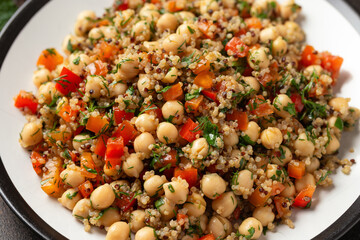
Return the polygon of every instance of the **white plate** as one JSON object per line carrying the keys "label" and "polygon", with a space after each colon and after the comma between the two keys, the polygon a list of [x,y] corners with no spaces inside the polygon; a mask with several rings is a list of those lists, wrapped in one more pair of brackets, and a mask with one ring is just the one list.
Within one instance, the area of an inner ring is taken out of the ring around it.
{"label": "white plate", "polygon": [[[31,79],[38,56],[43,49],[50,47],[60,48],[64,36],[72,32],[73,27],[77,14],[81,11],[87,9],[95,10],[99,15],[103,13],[104,8],[111,6],[113,0],[51,0],[36,13],[21,31],[12,45],[1,67],[0,78],[1,87],[0,92],[0,124],[1,128],[0,139],[0,152],[2,161],[11,180],[20,194],[32,209],[49,225],[64,236],[70,239],[104,239],[106,233],[94,227],[90,233],[84,232],[82,224],[71,216],[71,212],[62,207],[56,200],[48,197],[40,188],[40,180],[33,171],[29,158],[29,154],[21,148],[18,143],[19,133],[26,120],[13,105],[13,97],[22,89],[36,91]],[[360,107],[359,81],[360,71],[357,58],[360,54],[360,38],[358,34],[343,16],[326,1],[303,0],[297,2],[303,7],[301,24],[307,35],[307,42],[320,51],[327,50],[345,58],[337,89],[340,96],[351,97],[351,106]],[[320,188],[316,192],[311,209],[305,210],[295,210],[293,216],[295,227],[294,231],[286,226],[279,226],[274,233],[268,232],[266,239],[309,239],[319,234],[337,220],[354,202],[360,194],[360,187],[354,187],[354,183],[360,182],[360,164],[355,164],[349,176],[344,175],[339,169],[336,175],[332,175],[334,182],[334,187],[327,189]],[[357,131],[344,135],[342,140],[341,157],[359,159],[360,147],[360,136]],[[349,149],[354,147],[355,153],[349,153]]]}

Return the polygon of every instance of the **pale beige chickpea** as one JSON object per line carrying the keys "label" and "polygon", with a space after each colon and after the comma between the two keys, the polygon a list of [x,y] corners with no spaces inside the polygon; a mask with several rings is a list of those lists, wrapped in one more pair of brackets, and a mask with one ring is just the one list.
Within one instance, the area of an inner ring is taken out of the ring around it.
{"label": "pale beige chickpea", "polygon": [[88,76],[86,81],[85,90],[86,94],[87,94],[92,98],[99,98],[101,95],[101,90],[103,86],[103,81],[104,81],[101,77],[97,76]]}
{"label": "pale beige chickpea", "polygon": [[259,138],[261,129],[257,123],[253,121],[250,121],[248,124],[247,128],[244,132],[250,139],[252,142],[256,142]]}
{"label": "pale beige chickpea", "polygon": [[165,197],[171,201],[172,201],[177,204],[181,204],[185,203],[189,192],[188,186],[189,187],[188,183],[184,180],[180,178],[176,178],[176,179],[173,178],[171,182],[165,183],[163,184],[163,188],[165,193]]}
{"label": "pale beige chickpea", "polygon": [[295,179],[295,188],[297,192],[299,192],[306,188],[310,185],[315,187],[316,185],[316,181],[314,175],[310,173],[306,173],[303,177],[299,179]]}
{"label": "pale beige chickpea", "polygon": [[171,123],[167,122],[163,122],[159,124],[156,131],[158,139],[163,143],[168,144],[175,143],[178,138],[178,131],[176,127]]}
{"label": "pale beige chickpea", "polygon": [[68,165],[67,168],[60,173],[60,177],[66,185],[67,185],[74,188],[77,187],[84,182],[85,182],[85,177],[81,174],[81,170],[80,167],[73,165]]}
{"label": "pale beige chickpea", "polygon": [[96,19],[96,15],[94,11],[87,10],[80,12],[80,14],[78,16],[74,26],[74,33],[78,36],[84,36],[91,28],[93,24],[94,23],[91,21]]}
{"label": "pale beige chickpea", "polygon": [[198,138],[192,143],[190,151],[190,155],[191,159],[203,159],[208,155],[210,147],[206,139],[204,138]]}
{"label": "pale beige chickpea", "polygon": [[25,124],[20,134],[20,139],[19,141],[22,147],[26,148],[31,147],[41,142],[43,138],[42,124],[41,121],[33,121],[35,122],[30,122]]}
{"label": "pale beige chickpea", "polygon": [[[279,116],[283,118],[287,118],[292,116],[293,115],[289,112],[289,108],[294,105],[292,101],[288,95],[284,94],[280,94],[276,97],[274,98],[273,103],[275,113]],[[294,107],[291,108],[294,109]]]}
{"label": "pale beige chickpea", "polygon": [[217,1],[211,0],[201,0],[200,3],[200,12],[201,14],[205,14],[209,12],[210,11],[214,12],[215,11],[219,10],[219,5]]}
{"label": "pale beige chickpea", "polygon": [[280,36],[273,41],[272,46],[272,54],[276,56],[282,56],[286,53],[288,48],[287,46],[287,42]]}
{"label": "pale beige chickpea", "polygon": [[278,128],[274,127],[268,127],[268,128],[262,131],[260,136],[262,144],[265,148],[270,149],[274,149],[278,147],[279,147],[283,140],[283,137],[281,132]]}
{"label": "pale beige chickpea", "polygon": [[306,157],[310,157],[313,155],[315,148],[314,144],[309,140],[306,134],[306,133],[301,133],[295,141],[294,143],[295,153],[298,156]]}
{"label": "pale beige chickpea", "polygon": [[175,15],[179,18],[180,22],[194,22],[195,16],[192,12],[186,11],[179,11],[181,12],[176,12]]}
{"label": "pale beige chickpea", "polygon": [[273,6],[272,3],[275,3],[275,10],[279,9],[278,8],[276,1],[270,0],[255,0],[257,1],[252,1],[253,4],[252,5],[250,11],[251,16],[257,16],[263,13],[266,13],[272,10]]}
{"label": "pale beige chickpea", "polygon": [[32,80],[34,85],[38,88],[43,84],[48,81],[52,80],[51,74],[49,70],[45,68],[41,68],[37,70],[33,73],[33,75]]}
{"label": "pale beige chickpea", "polygon": [[81,200],[81,194],[77,191],[75,189],[71,188],[71,189],[66,190],[58,200],[64,207],[70,210],[73,210],[77,202]]}
{"label": "pale beige chickpea", "polygon": [[200,194],[196,193],[191,193],[193,194],[189,195],[187,200],[183,207],[184,208],[188,210],[187,213],[188,217],[189,216],[199,217],[204,214],[206,209],[206,205],[207,205],[205,200]]}
{"label": "pale beige chickpea", "polygon": [[120,221],[113,223],[109,228],[107,232],[107,234],[105,240],[128,240],[130,235],[130,231],[129,226],[126,222]]}
{"label": "pale beige chickpea", "polygon": [[150,148],[149,150],[150,145],[155,144],[155,140],[153,136],[149,133],[145,132],[136,137],[134,141],[134,146],[135,152],[140,153],[144,153],[146,157],[147,156],[150,156],[151,152]]}
{"label": "pale beige chickpea", "polygon": [[226,192],[216,199],[212,201],[212,209],[218,214],[223,217],[227,217],[231,215],[234,211],[237,206],[237,201],[234,192],[230,191],[231,192]]}
{"label": "pale beige chickpea", "polygon": [[159,30],[162,32],[166,30],[173,31],[175,31],[178,25],[178,21],[175,15],[170,13],[166,13],[162,15],[161,16],[157,22],[156,26],[158,30]]}
{"label": "pale beige chickpea", "polygon": [[78,75],[81,75],[85,66],[87,66],[90,62],[90,58],[88,55],[84,54],[71,54],[69,57],[69,69],[73,72]]}
{"label": "pale beige chickpea", "polygon": [[130,219],[129,223],[131,231],[135,233],[140,229],[144,227],[145,227],[145,217],[146,215],[144,210],[133,210],[130,215]]}
{"label": "pale beige chickpea", "polygon": [[200,216],[199,219],[199,225],[202,231],[205,232],[207,229],[208,224],[209,220],[207,216],[205,215],[207,214],[204,214]]}
{"label": "pale beige chickpea", "polygon": [[147,41],[151,38],[151,32],[149,22],[145,21],[139,21],[133,26],[131,34],[134,38],[135,36],[136,41],[140,42]]}
{"label": "pale beige chickpea", "polygon": [[90,139],[90,135],[86,134],[79,134],[74,137],[72,143],[73,147],[76,151],[80,153],[83,152],[83,146],[87,145],[91,141],[87,140]]}
{"label": "pale beige chickpea", "polygon": [[211,173],[203,176],[200,182],[200,185],[201,189],[205,196],[211,199],[215,199],[225,192],[226,188],[226,184],[225,180],[216,173]]}
{"label": "pale beige chickpea", "polygon": [[334,154],[340,147],[340,143],[338,139],[335,135],[330,135],[330,140],[327,146],[326,147],[326,154]]}
{"label": "pale beige chickpea", "polygon": [[139,13],[140,17],[147,21],[148,22],[154,21],[156,23],[160,17],[161,16],[156,5],[152,4],[145,4],[143,8],[141,9]]}
{"label": "pale beige chickpea", "polygon": [[164,83],[174,83],[178,77],[178,72],[179,72],[177,68],[175,67],[170,67],[168,71],[164,77],[161,81]]}
{"label": "pale beige chickpea", "polygon": [[294,0],[285,0],[280,6],[280,14],[283,19],[288,19],[292,17],[292,16],[296,16],[296,14],[302,9],[297,5],[296,4]]}
{"label": "pale beige chickpea", "polygon": [[138,155],[139,154],[133,153],[129,155],[123,163],[122,169],[127,176],[132,177],[138,178],[141,172],[144,168],[143,162],[141,160]]}
{"label": "pale beige chickpea", "polygon": [[116,16],[114,19],[114,24],[116,28],[121,29],[126,27],[130,23],[132,18],[134,17],[135,13],[136,12],[132,9],[127,9],[123,11],[116,11]]}
{"label": "pale beige chickpea", "polygon": [[312,158],[311,159],[311,163],[308,165],[306,165],[306,172],[312,173],[320,167],[320,160],[319,162],[318,158],[314,158],[316,157]]}
{"label": "pale beige chickpea", "polygon": [[252,89],[256,92],[255,93],[259,91],[260,89],[260,85],[259,81],[255,78],[250,76],[246,77],[243,78],[243,79],[247,85],[249,85],[251,88]]}
{"label": "pale beige chickpea", "polygon": [[88,38],[92,40],[99,40],[103,38],[104,38],[104,34],[102,30],[103,29],[99,27],[95,27],[90,30],[88,34]]}
{"label": "pale beige chickpea", "polygon": [[158,209],[161,215],[161,219],[164,221],[168,221],[173,218],[175,217],[177,210],[178,209],[176,205],[173,201],[171,201],[165,197],[158,200],[161,203]]}
{"label": "pale beige chickpea", "polygon": [[195,24],[187,23],[183,23],[185,24],[180,25],[177,29],[176,33],[183,36],[188,44],[189,43],[192,41],[190,40],[194,40],[200,37],[201,35],[201,34],[198,28]]}
{"label": "pale beige chickpea", "polygon": [[260,32],[260,41],[263,43],[269,43],[270,41],[274,41],[278,36],[278,32],[276,27],[272,26],[265,28]]}
{"label": "pale beige chickpea", "polygon": [[91,206],[90,199],[86,198],[79,200],[76,204],[72,211],[72,215],[76,217],[77,218],[83,219],[87,219],[89,217],[90,211],[91,210],[92,210]]}
{"label": "pale beige chickpea", "polygon": [[69,49],[72,50],[76,49],[78,45],[80,45],[84,40],[84,38],[82,37],[76,36],[69,34],[64,39],[61,46],[62,51],[67,55],[69,55],[72,53],[69,50]]}
{"label": "pale beige chickpea", "polygon": [[280,178],[281,176],[282,175],[278,176],[276,170],[277,172],[277,166],[279,165],[273,164],[267,164],[266,169],[266,174],[267,178],[271,179],[274,175],[274,177],[278,177]]}
{"label": "pale beige chickpea", "polygon": [[[246,169],[243,169],[245,170],[241,170],[237,175],[237,178],[235,183],[234,184],[241,188],[248,189],[252,189],[254,182],[253,176],[252,172]],[[240,195],[241,193],[241,191],[235,190],[235,194]]]}
{"label": "pale beige chickpea", "polygon": [[113,190],[111,186],[110,185],[106,183],[106,184],[100,186],[95,189],[92,193],[90,197],[90,198],[92,205],[93,208],[96,209],[100,210],[105,209],[111,206],[115,199],[115,195]]}
{"label": "pale beige chickpea", "polygon": [[120,80],[128,81],[134,78],[138,75],[139,71],[139,64],[138,60],[134,58],[130,58],[126,57],[127,58],[120,59],[120,60],[118,64],[122,64],[121,65],[118,70],[117,74]]}
{"label": "pale beige chickpea", "polygon": [[115,82],[111,83],[108,87],[108,88],[110,92],[110,97],[119,97],[117,96],[122,95],[126,93],[126,91],[128,88],[126,84],[119,82]]}
{"label": "pale beige chickpea", "polygon": [[37,94],[37,98],[39,102],[39,103],[43,103],[50,104],[54,96],[58,94],[58,90],[57,92],[55,85],[55,82],[46,82],[43,84],[41,84],[38,90]]}
{"label": "pale beige chickpea", "polygon": [[295,185],[291,182],[293,181],[289,181],[285,183],[284,182],[285,189],[279,194],[282,196],[288,198],[290,198],[294,196],[296,192]]}
{"label": "pale beige chickpea", "polygon": [[176,34],[170,34],[163,42],[163,47],[166,52],[170,54],[177,54],[182,53],[185,49],[186,45],[186,41],[184,37],[182,35]]}
{"label": "pale beige chickpea", "polygon": [[[285,165],[293,159],[293,156],[291,150],[287,147],[283,145],[282,145],[277,149],[275,149],[276,154],[273,154],[272,158],[271,156],[271,162],[280,166],[284,166]],[[280,156],[277,155],[280,154]]]}
{"label": "pale beige chickpea", "polygon": [[137,9],[138,7],[143,5],[144,3],[144,1],[142,0],[130,0],[132,1],[128,1],[128,5],[130,9]]}
{"label": "pale beige chickpea", "polygon": [[300,26],[296,22],[292,21],[288,21],[284,24],[286,28],[286,32],[285,36],[283,36],[286,40],[287,38],[288,43],[301,42],[305,39],[305,35],[303,31]]}
{"label": "pale beige chickpea", "polygon": [[145,74],[140,74],[139,79],[137,83],[137,87],[139,91],[141,96],[143,97],[147,97],[153,93],[154,93],[154,82],[150,80],[150,78]]}
{"label": "pale beige chickpea", "polygon": [[239,142],[239,137],[234,129],[231,129],[229,133],[227,135],[225,134],[223,135],[223,139],[225,146],[229,146],[231,147],[237,145]]}
{"label": "pale beige chickpea", "polygon": [[261,47],[257,48],[253,48],[249,50],[249,54],[248,55],[247,60],[251,68],[255,70],[258,70],[267,68],[270,64],[270,60],[268,56],[269,54],[269,49],[264,47]]}
{"label": "pale beige chickpea", "polygon": [[244,235],[248,235],[250,229],[254,229],[255,230],[253,236],[249,239],[257,239],[261,236],[263,229],[263,227],[260,221],[253,217],[249,217],[243,221],[239,227],[239,233]]}
{"label": "pale beige chickpea", "polygon": [[171,120],[171,123],[176,124],[180,124],[183,122],[184,112],[184,107],[180,102],[175,100],[170,100],[172,101],[167,101],[163,106],[161,110],[164,118],[167,119]]}
{"label": "pale beige chickpea", "polygon": [[148,113],[144,113],[140,115],[136,118],[135,125],[137,129],[138,130],[142,132],[151,132],[156,130],[158,125],[159,125],[159,121],[154,115],[146,114]]}
{"label": "pale beige chickpea", "polygon": [[110,227],[112,224],[121,220],[121,218],[119,210],[115,208],[110,208],[105,210],[102,216],[99,219],[97,223],[98,224],[101,226],[108,227]]}
{"label": "pale beige chickpea", "polygon": [[101,27],[100,27],[103,33],[103,34],[106,39],[116,39],[118,34],[117,29],[113,26],[103,26]]}
{"label": "pale beige chickpea", "polygon": [[155,232],[153,228],[149,227],[146,226],[137,231],[135,235],[135,240],[155,240],[157,239],[154,232]]}
{"label": "pale beige chickpea", "polygon": [[208,232],[209,232],[213,234],[215,238],[219,238],[223,239],[224,238],[231,233],[232,229],[232,225],[230,221],[227,219],[221,216],[217,215],[214,215],[209,221],[207,228]]}
{"label": "pale beige chickpea", "polygon": [[329,104],[334,110],[339,112],[344,115],[347,115],[349,107],[348,103],[350,100],[349,98],[337,97],[336,98],[332,98],[329,102]]}
{"label": "pale beige chickpea", "polygon": [[321,74],[323,70],[323,68],[319,65],[311,65],[305,68],[303,73],[306,78],[310,79],[310,77],[314,76],[319,77]]}
{"label": "pale beige chickpea", "polygon": [[162,195],[163,191],[163,184],[167,182],[167,180],[165,176],[163,176],[155,175],[151,177],[144,182],[144,189],[147,194],[148,195],[152,197],[153,196],[158,195]]}
{"label": "pale beige chickpea", "polygon": [[266,226],[274,221],[275,217],[275,215],[273,212],[271,207],[269,206],[266,206],[262,207],[257,207],[253,212],[253,217],[260,221],[262,225],[262,226]]}
{"label": "pale beige chickpea", "polygon": [[157,51],[159,48],[160,50],[160,43],[158,41],[154,41],[148,42],[150,41],[145,41],[143,44],[143,48],[146,52]]}

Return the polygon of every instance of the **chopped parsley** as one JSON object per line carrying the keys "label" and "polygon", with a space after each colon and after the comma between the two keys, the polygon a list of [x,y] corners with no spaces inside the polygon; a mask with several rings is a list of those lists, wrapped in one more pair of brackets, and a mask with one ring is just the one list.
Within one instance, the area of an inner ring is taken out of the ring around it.
{"label": "chopped parsley", "polygon": [[[218,130],[218,126],[214,124],[205,116],[197,118],[197,119],[199,122],[200,123],[198,127],[203,131],[203,135],[204,137],[211,146],[216,147],[217,147],[216,139],[219,137],[220,137]],[[198,130],[197,128],[196,132]]]}

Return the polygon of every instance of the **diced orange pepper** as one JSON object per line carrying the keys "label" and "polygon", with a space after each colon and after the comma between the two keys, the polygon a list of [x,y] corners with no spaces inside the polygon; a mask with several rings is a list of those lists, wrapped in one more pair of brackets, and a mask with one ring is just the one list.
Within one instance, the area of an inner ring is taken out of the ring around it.
{"label": "diced orange pepper", "polygon": [[247,129],[248,125],[248,117],[246,113],[242,111],[235,109],[232,111],[233,112],[226,115],[226,120],[229,121],[236,121],[238,125],[237,128],[238,129],[242,131],[244,131]]}
{"label": "diced orange pepper", "polygon": [[77,115],[78,114],[78,110],[73,110],[70,106],[69,104],[64,104],[61,108],[58,114],[63,120],[67,122],[71,122],[73,121],[73,117]]}
{"label": "diced orange pepper", "polygon": [[188,220],[188,216],[187,215],[178,213],[177,216],[177,221],[180,225],[184,225],[186,221],[187,218]]}
{"label": "diced orange pepper", "polygon": [[271,196],[274,196],[280,194],[285,188],[285,187],[282,183],[278,182],[274,184],[273,182]]}
{"label": "diced orange pepper", "polygon": [[95,146],[94,153],[102,157],[105,157],[106,147],[106,143],[109,137],[107,135],[103,134],[101,135],[97,138],[96,146],[95,144]]}
{"label": "diced orange pepper", "polygon": [[46,141],[49,145],[56,146],[57,142],[58,141],[62,141],[60,142],[64,143],[72,138],[72,134],[71,132],[63,131],[59,131],[57,128],[57,130],[50,132],[47,135]]}
{"label": "diced orange pepper", "polygon": [[53,158],[51,159],[50,159],[46,162],[45,167],[47,170],[43,175],[42,180],[40,183],[43,191],[50,196],[53,197],[57,198],[61,196],[63,192],[63,185],[62,181],[60,177],[60,174],[62,170],[62,160],[59,158]]}
{"label": "diced orange pepper", "polygon": [[104,61],[108,60],[112,57],[116,55],[118,53],[119,49],[117,46],[110,43],[108,43],[104,41],[101,42],[101,43],[97,45],[97,49],[98,48],[100,52],[98,56],[100,60]]}
{"label": "diced orange pepper", "polygon": [[40,153],[36,151],[32,151],[31,156],[31,163],[32,161],[33,168],[37,174],[37,175],[41,175],[43,172],[43,170],[42,170],[46,162],[46,160]]}
{"label": "diced orange pepper", "polygon": [[89,198],[89,197],[94,189],[92,183],[88,180],[87,180],[78,187],[79,190],[81,195],[85,198]]}
{"label": "diced orange pepper", "polygon": [[288,165],[288,170],[287,168],[288,174],[289,176],[294,178],[298,179],[302,178],[305,174],[305,163],[301,162],[302,161],[292,160]]}
{"label": "diced orange pepper", "polygon": [[259,117],[263,117],[273,113],[273,109],[272,107],[265,99],[262,95],[257,95],[249,101],[248,105],[250,110],[250,113]]}
{"label": "diced orange pepper", "polygon": [[206,235],[200,238],[199,240],[215,240],[216,239],[214,235],[213,234],[210,234]]}
{"label": "diced orange pepper", "polygon": [[163,97],[164,97],[165,101],[177,100],[181,100],[183,98],[183,94],[182,85],[181,83],[177,83],[177,84],[172,85],[168,90],[162,93]]}
{"label": "diced orange pepper", "polygon": [[214,32],[212,31],[211,30],[214,25],[216,26],[213,22],[209,20],[204,18],[205,19],[201,19],[198,23],[198,27],[201,32],[205,35],[205,37],[210,39],[214,38]]}
{"label": "diced orange pepper", "polygon": [[182,10],[182,8],[179,8],[176,2],[176,0],[172,0],[168,2],[167,5],[167,9],[168,7],[169,12],[176,12]]}
{"label": "diced orange pepper", "polygon": [[260,19],[255,17],[250,17],[252,18],[246,18],[245,21],[246,24],[249,29],[253,28],[254,29],[261,29],[262,27],[262,25]]}
{"label": "diced orange pepper", "polygon": [[81,154],[80,161],[81,169],[81,173],[84,177],[89,178],[96,178],[97,174],[95,169],[95,165],[92,157],[90,152],[84,152]]}
{"label": "diced orange pepper", "polygon": [[276,215],[279,217],[287,216],[290,211],[288,204],[285,198],[280,196],[275,196],[274,199],[275,206],[278,214]]}
{"label": "diced orange pepper", "polygon": [[200,87],[207,89],[211,88],[213,84],[213,80],[215,77],[215,75],[213,73],[204,71],[204,72],[199,73],[195,78],[193,83]]}
{"label": "diced orange pepper", "polygon": [[196,75],[204,71],[209,71],[210,69],[210,62],[207,60],[203,58],[201,59],[200,59],[195,68],[192,70],[195,75],[196,73]]}
{"label": "diced orange pepper", "polygon": [[199,109],[200,106],[202,105],[204,97],[202,96],[204,95],[200,95],[199,97],[189,100],[185,102],[185,108],[187,112],[197,113]]}
{"label": "diced orange pepper", "polygon": [[185,180],[186,180],[189,185],[189,188],[196,185],[198,178],[197,169],[192,167],[183,170],[179,168],[175,168],[174,173],[174,177],[179,177]]}
{"label": "diced orange pepper", "polygon": [[314,191],[315,193],[316,186],[310,185],[308,185],[305,189],[301,190],[297,196],[296,197],[294,201],[293,206],[298,207],[305,208],[309,206],[307,205],[311,202]]}
{"label": "diced orange pepper", "polygon": [[31,93],[27,92],[23,90],[20,90],[19,94],[14,98],[15,102],[14,101],[14,106],[18,108],[22,108],[27,107],[34,115],[37,111],[38,104],[35,96]]}
{"label": "diced orange pepper", "polygon": [[106,76],[106,75],[108,72],[107,66],[106,63],[105,63],[100,60],[97,60],[92,63],[91,63],[86,67],[89,69],[89,73],[92,75],[97,75]]}
{"label": "diced orange pepper", "polygon": [[42,51],[41,55],[39,57],[37,62],[37,66],[43,65],[46,68],[50,71],[53,71],[56,67],[58,65],[62,63],[63,63],[63,58],[54,48],[50,48]]}
{"label": "diced orange pepper", "polygon": [[104,132],[104,130],[108,127],[109,123],[107,119],[100,116],[95,116],[97,117],[90,116],[86,125],[86,129],[93,132],[93,133],[97,134],[100,132]]}
{"label": "diced orange pepper", "polygon": [[248,199],[250,203],[256,207],[264,206],[264,205],[271,195],[271,192],[268,192],[264,190],[261,186],[258,186],[255,190],[249,197]]}

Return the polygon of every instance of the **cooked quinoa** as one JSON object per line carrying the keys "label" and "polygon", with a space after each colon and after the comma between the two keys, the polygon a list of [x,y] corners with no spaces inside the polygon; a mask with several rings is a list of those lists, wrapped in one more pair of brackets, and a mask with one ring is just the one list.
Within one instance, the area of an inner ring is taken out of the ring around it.
{"label": "cooked quinoa", "polygon": [[98,18],[93,11],[81,11],[75,24],[74,33],[65,37],[61,49],[65,57],[51,47],[41,53],[32,79],[38,90],[36,95],[22,90],[15,99],[15,106],[22,110],[28,121],[20,133],[20,145],[31,152],[31,160],[35,171],[41,178],[41,187],[46,194],[55,198],[81,222],[87,232],[94,226],[106,229],[106,240],[126,240],[134,233],[136,240],[167,239],[198,240],[228,239],[257,239],[268,230],[276,232],[276,225],[283,223],[294,229],[291,219],[292,207],[309,208],[314,190],[332,185],[331,173],[341,166],[343,173],[348,174],[355,159],[337,159],[342,132],[353,128],[360,116],[360,110],[349,105],[350,98],[334,97],[332,88],[336,84],[343,59],[328,52],[319,52],[304,43],[305,35],[299,24],[294,22],[302,9],[291,0],[281,4],[271,0],[240,1],[230,0],[169,0],[123,0],[117,1]]}

